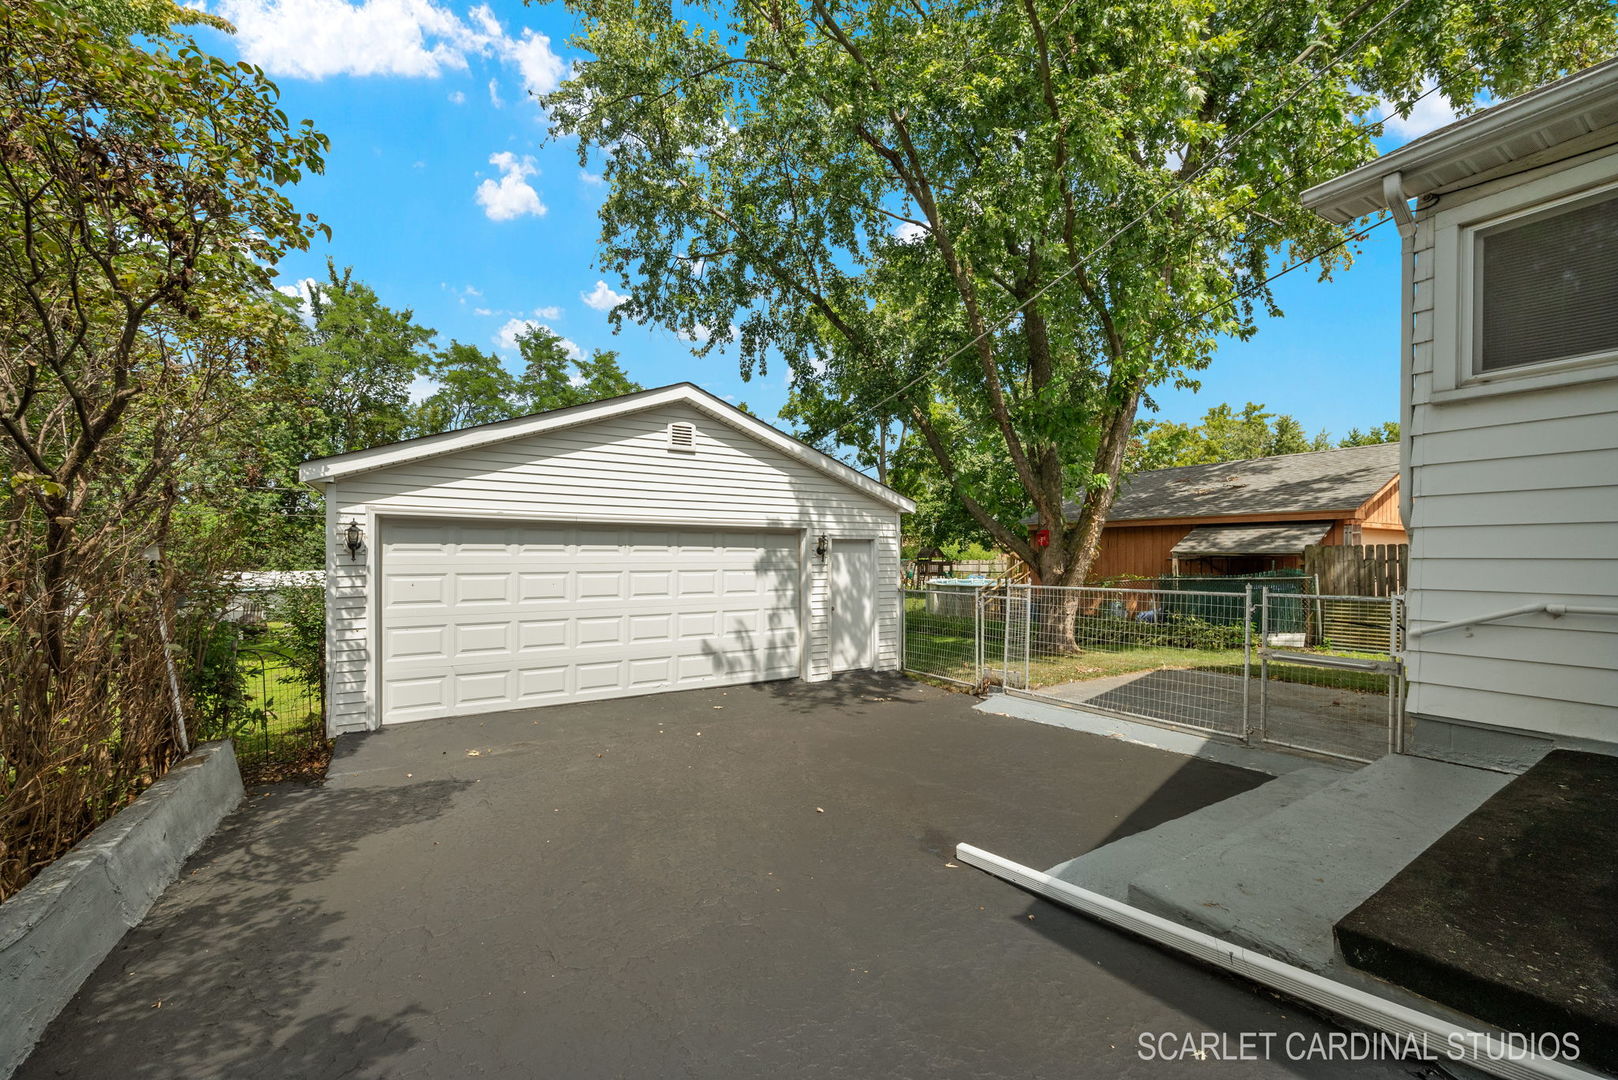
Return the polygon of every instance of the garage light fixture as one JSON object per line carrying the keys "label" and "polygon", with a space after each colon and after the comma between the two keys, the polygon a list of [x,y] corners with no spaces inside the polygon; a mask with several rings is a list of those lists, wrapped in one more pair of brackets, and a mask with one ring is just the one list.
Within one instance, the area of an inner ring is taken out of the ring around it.
{"label": "garage light fixture", "polygon": [[363,532],[361,526],[355,521],[351,520],[347,525],[344,534],[344,543],[353,560],[358,561],[359,553],[363,545]]}
{"label": "garage light fixture", "polygon": [[829,547],[829,541],[827,536],[823,534],[817,537],[815,553],[819,558],[824,559],[828,553]]}

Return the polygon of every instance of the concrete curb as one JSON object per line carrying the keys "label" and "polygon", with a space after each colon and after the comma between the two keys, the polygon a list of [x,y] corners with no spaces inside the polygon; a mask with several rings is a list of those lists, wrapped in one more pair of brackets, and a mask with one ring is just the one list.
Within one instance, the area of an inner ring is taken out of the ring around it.
{"label": "concrete curb", "polygon": [[51,1021],[130,928],[137,925],[189,857],[245,795],[230,741],[205,743],[0,907],[0,1080],[10,1076],[24,1060]]}

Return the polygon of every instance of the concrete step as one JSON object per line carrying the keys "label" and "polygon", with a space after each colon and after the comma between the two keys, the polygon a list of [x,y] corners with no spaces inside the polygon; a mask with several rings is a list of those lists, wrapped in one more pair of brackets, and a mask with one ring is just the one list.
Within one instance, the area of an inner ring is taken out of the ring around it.
{"label": "concrete step", "polygon": [[1618,756],[1556,749],[1477,809],[1336,926],[1340,952],[1350,965],[1489,1023],[1520,1032],[1578,1032],[1580,1062],[1618,1076],[1618,923],[1612,917],[1618,882]]}
{"label": "concrete step", "polygon": [[1334,925],[1513,778],[1504,774],[1392,754],[1242,826],[1172,862],[1144,872],[1130,881],[1127,898],[1131,904],[1235,943],[1317,972],[1335,964]]}
{"label": "concrete step", "polygon": [[1343,769],[1324,767],[1304,767],[1271,780],[1255,788],[1147,830],[1111,842],[1052,868],[1046,872],[1067,882],[1121,901],[1127,899],[1130,882],[1144,873],[1198,851],[1231,832],[1343,778]]}

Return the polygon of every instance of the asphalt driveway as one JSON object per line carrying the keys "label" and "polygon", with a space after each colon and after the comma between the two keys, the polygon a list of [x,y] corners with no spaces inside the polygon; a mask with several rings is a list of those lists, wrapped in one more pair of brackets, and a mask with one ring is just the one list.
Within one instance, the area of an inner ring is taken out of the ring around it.
{"label": "asphalt driveway", "polygon": [[1140,1032],[1313,1032],[1328,1027],[1296,1009],[950,862],[958,839],[1042,867],[1255,785],[1263,776],[1119,742],[972,711],[973,700],[892,678],[858,676],[818,685],[780,683],[416,724],[341,741],[326,785],[256,789],[52,1026],[19,1077],[970,1077],[1405,1075],[1391,1066],[1320,1062],[1140,1061]]}

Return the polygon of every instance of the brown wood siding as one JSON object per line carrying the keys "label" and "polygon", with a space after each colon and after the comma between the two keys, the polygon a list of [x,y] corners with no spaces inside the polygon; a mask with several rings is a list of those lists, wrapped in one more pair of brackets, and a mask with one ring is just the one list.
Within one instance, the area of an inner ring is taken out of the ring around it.
{"label": "brown wood siding", "polygon": [[1124,576],[1153,577],[1171,573],[1171,549],[1190,532],[1191,525],[1139,526],[1121,524],[1106,527],[1103,532],[1098,553],[1089,575],[1090,582]]}
{"label": "brown wood siding", "polygon": [[1400,489],[1396,476],[1393,481],[1359,507],[1354,516],[1364,528],[1374,528],[1380,530],[1396,530],[1402,535],[1404,531],[1404,525],[1399,513]]}

